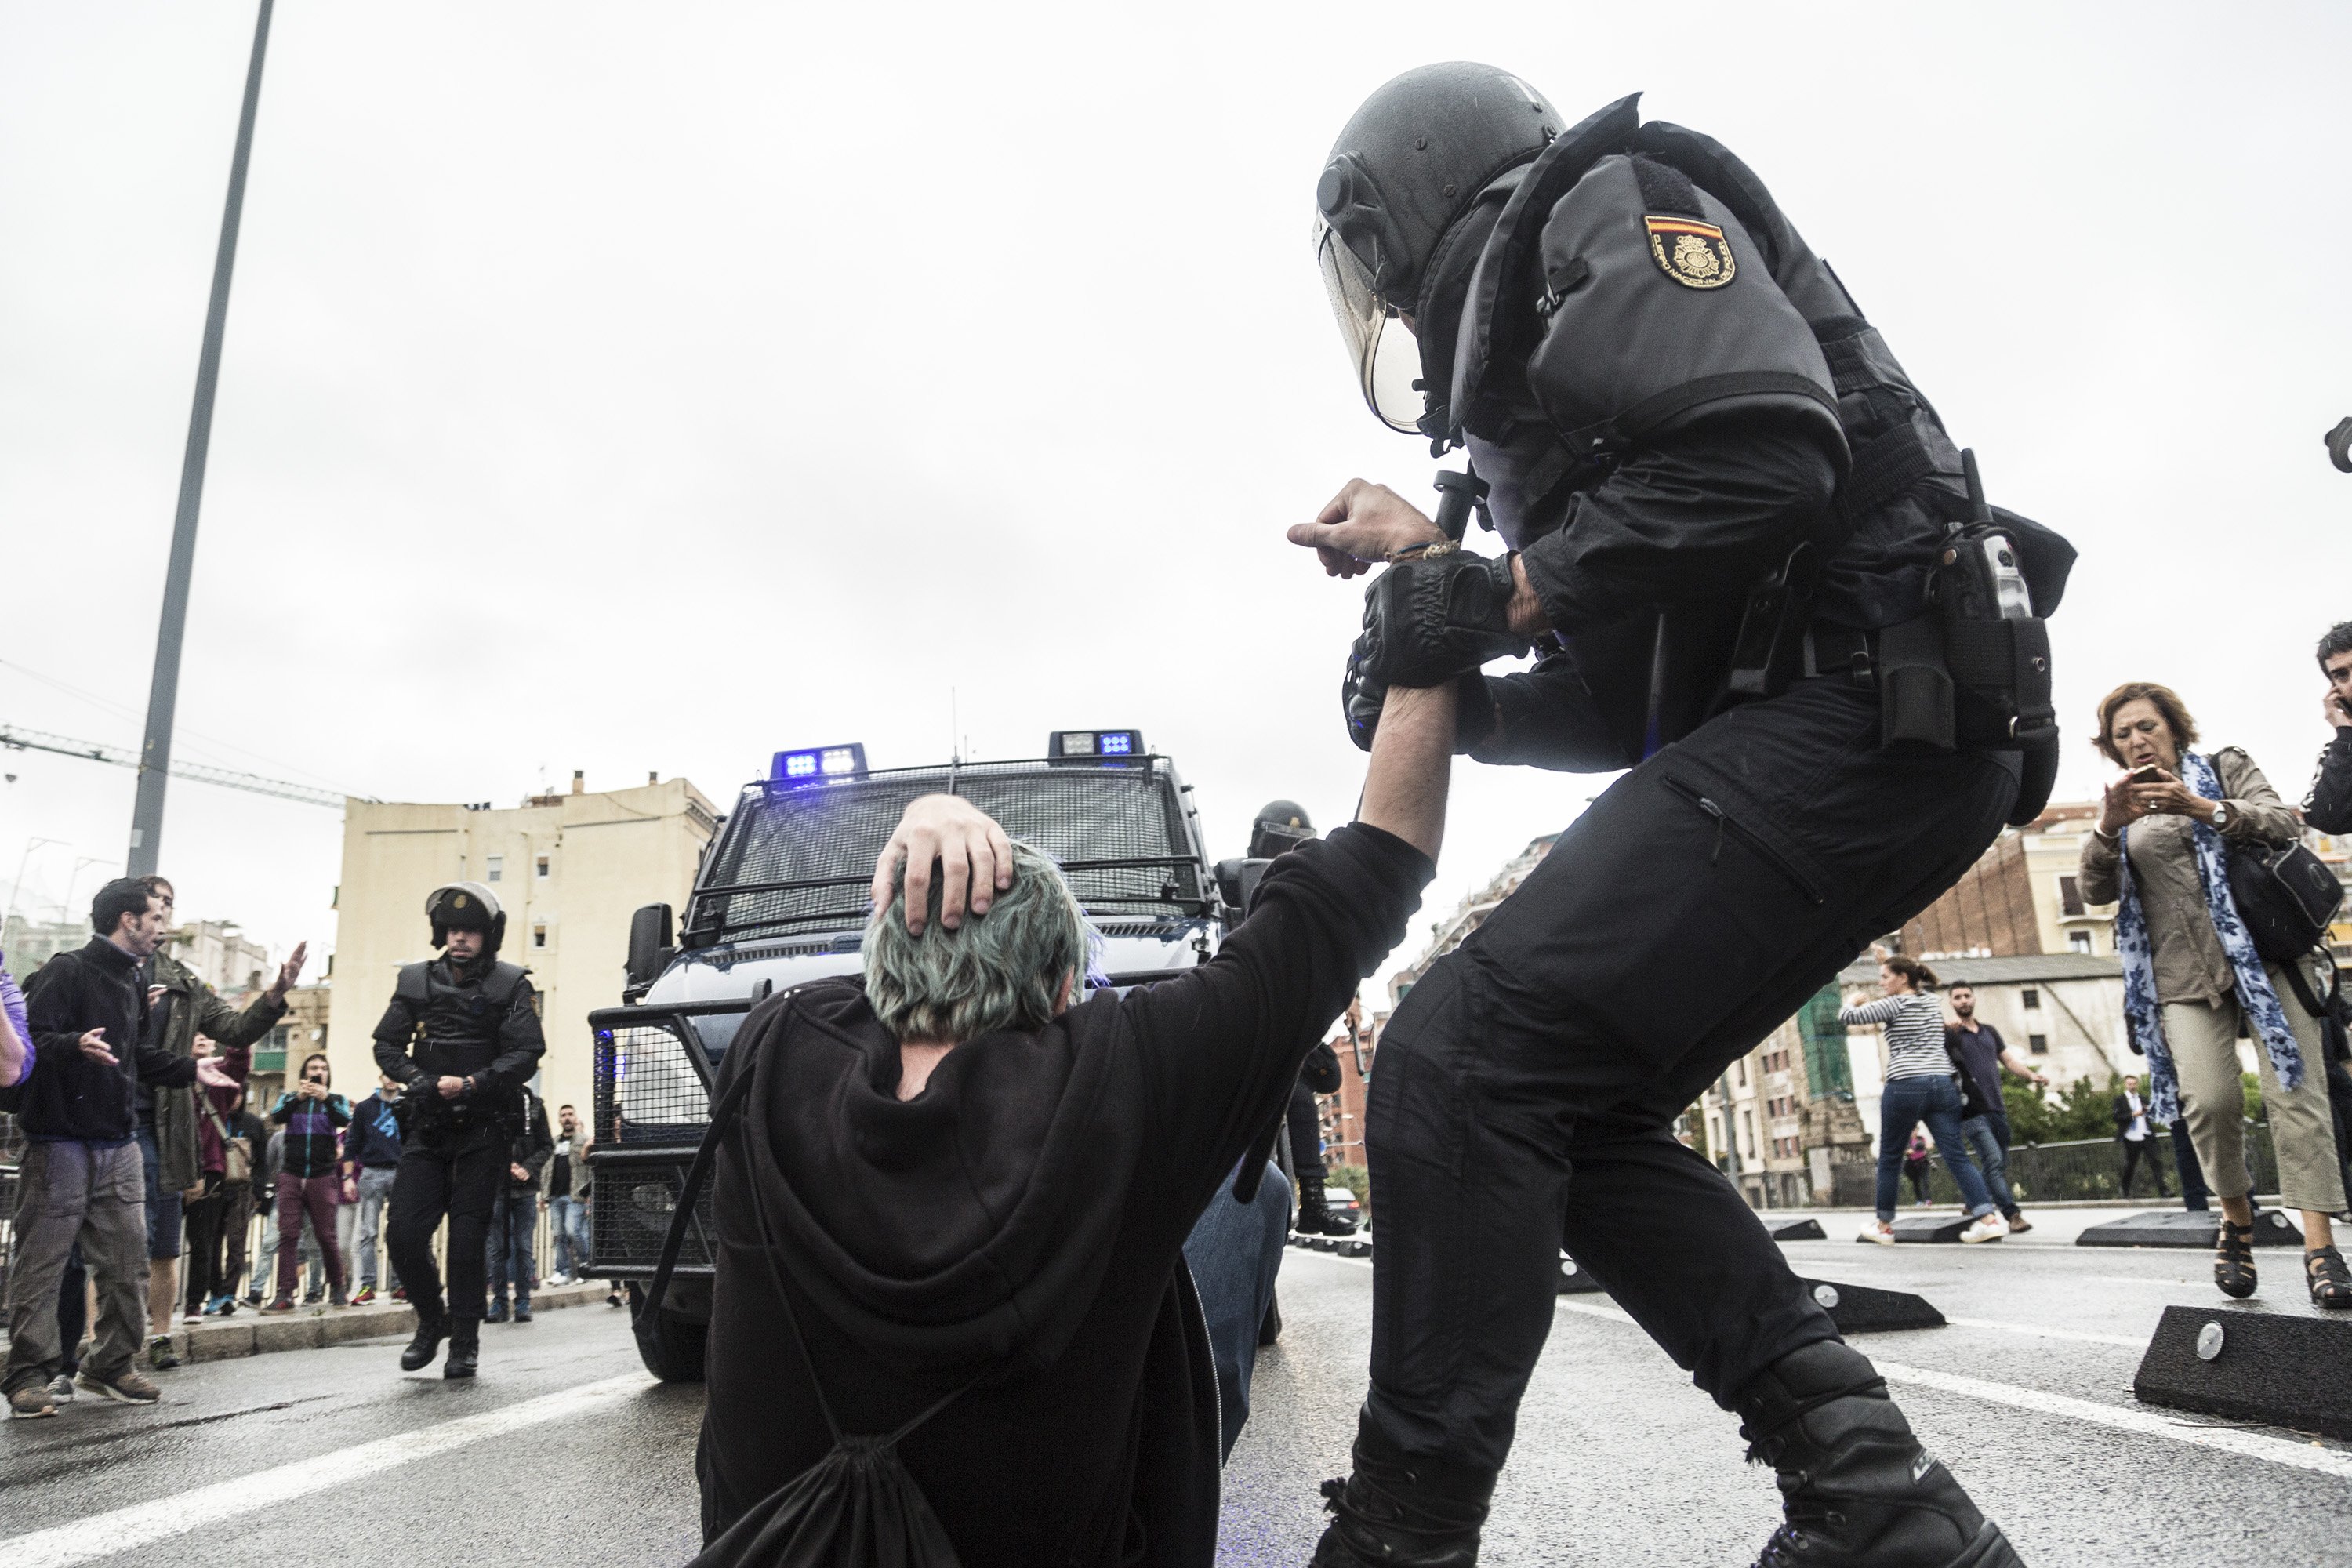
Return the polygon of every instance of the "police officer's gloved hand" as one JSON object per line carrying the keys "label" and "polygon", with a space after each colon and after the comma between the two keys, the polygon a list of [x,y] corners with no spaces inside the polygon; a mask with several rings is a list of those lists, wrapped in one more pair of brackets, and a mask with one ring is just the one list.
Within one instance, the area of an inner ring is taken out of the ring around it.
{"label": "police officer's gloved hand", "polygon": [[1358,642],[1365,680],[1381,687],[1432,688],[1498,658],[1525,656],[1530,645],[1511,630],[1507,616],[1515,589],[1508,556],[1489,558],[1454,551],[1435,557],[1399,562],[1388,567],[1367,589],[1363,636]]}
{"label": "police officer's gloved hand", "polygon": [[[1389,689],[1370,678],[1366,668],[1367,633],[1351,645],[1342,681],[1343,715],[1349,737],[1360,750],[1370,752]],[[1456,754],[1469,754],[1493,732],[1496,724],[1496,710],[1483,674],[1474,668],[1456,677],[1456,733],[1454,750]]]}

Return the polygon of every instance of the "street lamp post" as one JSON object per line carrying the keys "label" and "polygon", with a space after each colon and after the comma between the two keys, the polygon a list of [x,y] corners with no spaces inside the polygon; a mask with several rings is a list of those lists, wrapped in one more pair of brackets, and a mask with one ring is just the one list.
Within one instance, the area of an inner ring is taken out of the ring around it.
{"label": "street lamp post", "polygon": [[225,323],[257,100],[273,0],[260,0],[206,318],[167,573],[128,853],[128,872],[135,877],[157,870],[183,638]]}

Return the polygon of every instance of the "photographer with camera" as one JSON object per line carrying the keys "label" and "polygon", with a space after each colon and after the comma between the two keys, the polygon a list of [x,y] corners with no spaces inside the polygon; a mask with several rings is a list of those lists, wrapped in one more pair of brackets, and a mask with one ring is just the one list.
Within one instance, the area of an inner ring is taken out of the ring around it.
{"label": "photographer with camera", "polygon": [[[478,1368],[488,1224],[501,1181],[508,1176],[513,1140],[523,1131],[521,1095],[546,1048],[527,969],[496,961],[506,921],[494,894],[481,883],[457,882],[434,889],[425,907],[440,958],[404,966],[385,1014],[374,1032],[376,1063],[383,1073],[406,1086],[402,1101],[403,1147],[391,1196],[387,1243],[392,1264],[417,1314],[417,1333],[400,1357],[404,1372],[428,1365],[446,1338],[446,1379],[471,1378]],[[431,1243],[444,1216],[449,1221],[447,1298]]]}
{"label": "photographer with camera", "polygon": [[2308,826],[2330,835],[2352,834],[2352,620],[2333,626],[2321,640],[2316,650],[2319,665],[2329,684],[2323,699],[2323,718],[2334,728],[2330,742],[2321,756],[2313,785],[2303,813]]}

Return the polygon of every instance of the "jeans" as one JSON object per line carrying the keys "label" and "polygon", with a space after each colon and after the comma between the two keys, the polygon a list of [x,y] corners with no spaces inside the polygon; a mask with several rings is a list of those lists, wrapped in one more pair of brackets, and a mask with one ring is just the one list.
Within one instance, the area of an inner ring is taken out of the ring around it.
{"label": "jeans", "polygon": [[131,1142],[110,1147],[74,1142],[33,1142],[26,1148],[20,1163],[14,1226],[15,1247],[5,1290],[9,1342],[0,1388],[10,1394],[28,1385],[47,1384],[58,1375],[68,1350],[60,1344],[60,1287],[67,1262],[77,1245],[98,1289],[97,1337],[84,1371],[110,1382],[131,1365],[147,1325],[146,1230],[140,1152]]}
{"label": "jeans", "polygon": [[510,1189],[502,1182],[490,1215],[484,1243],[486,1277],[491,1303],[505,1305],[510,1283],[516,1310],[528,1311],[531,1289],[536,1284],[534,1246],[537,1212],[536,1189]]}
{"label": "jeans", "polygon": [[[1987,752],[1905,753],[1884,749],[1877,694],[1827,678],[1728,710],[1625,774],[1570,824],[1550,853],[1460,946],[1439,959],[1396,1007],[1370,1089],[1368,1149],[1380,1209],[1368,1427],[1396,1451],[1497,1471],[1508,1452],[1519,1398],[1556,1318],[1559,1251],[1589,1267],[1620,1306],[1727,1410],[1759,1373],[1791,1352],[1838,1333],[1727,1178],[1674,1137],[1674,1122],[1719,1075],[1833,979],[1874,933],[1896,929],[1959,878],[1994,839],[2017,794],[2015,760]],[[1704,980],[1693,980],[1693,953],[1706,953]]]}
{"label": "jeans", "polygon": [[142,1125],[137,1130],[136,1140],[142,1170],[147,1256],[151,1261],[177,1260],[183,1249],[184,1200],[181,1191],[163,1192],[160,1185],[160,1158],[153,1128]]}
{"label": "jeans", "polygon": [[[396,1172],[396,1167],[362,1167],[358,1178],[357,1226],[353,1247],[356,1277],[361,1289],[373,1289],[379,1284],[378,1246],[383,1211],[389,1201]],[[394,1287],[399,1286],[397,1268],[392,1274]]]}
{"label": "jeans", "polygon": [[1254,1200],[1246,1205],[1234,1201],[1231,1182],[1219,1189],[1186,1239],[1184,1253],[1203,1311],[1219,1393],[1223,1452],[1228,1458],[1247,1417],[1249,1389],[1262,1324],[1271,1305],[1288,1230],[1291,1199],[1289,1184],[1279,1170],[1269,1164]]}
{"label": "jeans", "polygon": [[1881,1127],[1875,1196],[1876,1216],[1882,1222],[1891,1222],[1895,1213],[1899,1169],[1914,1127],[1924,1120],[1937,1151],[1960,1191],[1966,1213],[1973,1216],[1993,1212],[1995,1206],[1980,1174],[1969,1158],[1960,1120],[1961,1098],[1956,1083],[1943,1074],[1890,1079],[1884,1086],[1880,1105]]}
{"label": "jeans", "polygon": [[590,1257],[590,1242],[585,1199],[562,1195],[549,1200],[555,1272],[575,1279]]}
{"label": "jeans", "polygon": [[1961,1125],[1966,1147],[1980,1168],[1985,1184],[1992,1200],[2005,1216],[2014,1218],[2020,1214],[2019,1206],[2006,1180],[2006,1154],[2011,1140],[2011,1126],[2004,1112],[1990,1112],[1965,1119]]}

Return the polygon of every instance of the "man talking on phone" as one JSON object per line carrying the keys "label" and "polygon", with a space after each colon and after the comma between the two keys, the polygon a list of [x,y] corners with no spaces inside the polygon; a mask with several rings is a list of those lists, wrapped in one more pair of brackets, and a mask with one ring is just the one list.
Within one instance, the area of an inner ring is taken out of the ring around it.
{"label": "man talking on phone", "polygon": [[2303,812],[2308,826],[2331,835],[2352,833],[2352,620],[2334,625],[2317,645],[2317,660],[2329,684],[2323,699],[2323,716],[2333,728],[2331,742],[2321,755],[2316,775]]}

